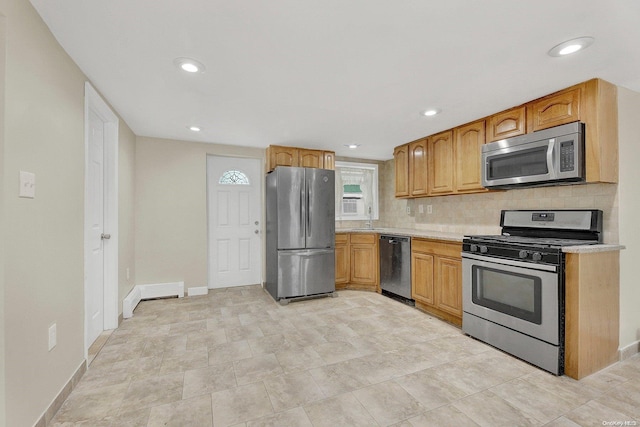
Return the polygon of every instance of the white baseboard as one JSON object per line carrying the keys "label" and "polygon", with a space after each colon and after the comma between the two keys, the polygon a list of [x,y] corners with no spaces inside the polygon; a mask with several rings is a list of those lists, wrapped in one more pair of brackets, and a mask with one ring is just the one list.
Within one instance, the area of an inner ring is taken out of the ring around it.
{"label": "white baseboard", "polygon": [[619,360],[622,361],[627,359],[631,357],[640,352],[640,341],[636,341],[620,349],[619,350]]}
{"label": "white baseboard", "polygon": [[176,296],[180,298],[184,297],[184,282],[173,282],[169,283],[136,285],[123,301],[123,318],[132,318],[134,310],[141,300],[156,298]]}
{"label": "white baseboard", "polygon": [[208,288],[206,287],[191,287],[187,289],[187,294],[189,297],[194,296],[207,295],[208,293]]}

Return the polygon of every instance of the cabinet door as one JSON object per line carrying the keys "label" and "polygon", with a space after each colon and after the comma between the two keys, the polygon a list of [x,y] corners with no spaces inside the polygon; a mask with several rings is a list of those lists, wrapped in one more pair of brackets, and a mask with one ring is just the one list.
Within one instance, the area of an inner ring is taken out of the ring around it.
{"label": "cabinet door", "polygon": [[436,257],[435,286],[436,307],[443,311],[458,317],[462,317],[462,264],[460,259],[454,259],[443,257]]}
{"label": "cabinet door", "polygon": [[268,165],[267,170],[269,171],[273,170],[277,166],[298,166],[298,149],[294,147],[276,146],[268,146]]}
{"label": "cabinet door", "polygon": [[541,99],[530,103],[528,116],[531,116],[531,130],[535,131],[580,120],[580,102],[581,88],[564,91]]}
{"label": "cabinet door", "polygon": [[455,189],[454,184],[455,180],[454,173],[454,148],[452,135],[452,131],[447,131],[442,133],[429,137],[428,144],[429,150],[428,154],[429,176],[429,195],[435,195],[440,194],[453,193]]}
{"label": "cabinet door", "polygon": [[324,151],[323,154],[323,167],[324,169],[335,170],[335,153],[332,151]]}
{"label": "cabinet door", "polygon": [[521,106],[494,115],[488,118],[487,138],[487,142],[491,142],[515,136],[524,135],[526,132],[526,110],[525,106]]}
{"label": "cabinet door", "polygon": [[350,258],[351,268],[350,281],[356,284],[371,285],[372,289],[376,287],[377,269],[377,259],[374,245],[350,244]]}
{"label": "cabinet door", "polygon": [[335,281],[336,285],[340,285],[349,283],[350,270],[349,251],[349,238],[348,234],[336,234],[335,253]]}
{"label": "cabinet door", "polygon": [[413,142],[409,144],[409,180],[410,196],[426,196],[428,192],[428,165],[427,138]]}
{"label": "cabinet door", "polygon": [[405,144],[394,149],[395,179],[395,197],[406,197],[410,195],[409,182],[409,159],[408,155],[409,145]]}
{"label": "cabinet door", "polygon": [[456,171],[455,178],[456,190],[461,192],[482,190],[482,177],[481,150],[485,140],[485,121],[481,120],[455,129],[455,143]]}
{"label": "cabinet door", "polygon": [[427,304],[433,305],[435,303],[434,296],[434,256],[430,254],[413,251],[412,254],[412,298],[417,301]]}
{"label": "cabinet door", "polygon": [[298,166],[300,167],[319,168],[323,168],[324,164],[324,156],[322,151],[317,150],[299,149],[298,160]]}

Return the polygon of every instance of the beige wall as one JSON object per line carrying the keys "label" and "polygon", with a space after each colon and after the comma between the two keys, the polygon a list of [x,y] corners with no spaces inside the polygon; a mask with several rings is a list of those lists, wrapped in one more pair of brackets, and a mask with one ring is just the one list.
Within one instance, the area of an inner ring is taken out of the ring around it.
{"label": "beige wall", "polygon": [[260,158],[264,160],[264,149],[138,137],[136,144],[135,167],[136,197],[135,214],[136,218],[135,235],[136,284],[160,283],[175,281],[185,281],[185,287],[207,286],[207,203],[206,186],[206,154]]}
{"label": "beige wall", "polygon": [[[118,207],[119,248],[118,279],[119,286],[118,295],[119,313],[122,314],[122,302],[135,284],[135,235],[134,231],[135,221],[135,151],[136,135],[120,119],[118,142],[119,146],[118,165],[118,190],[119,194]],[[127,269],[129,269],[129,276],[127,279]]]}
{"label": "beige wall", "polygon": [[640,269],[639,265],[640,253],[640,192],[638,188],[640,181],[640,124],[637,120],[640,116],[640,93],[633,92],[623,88],[618,88],[619,110],[620,174],[619,194],[620,202],[620,243],[626,246],[626,250],[621,251],[621,282],[620,297],[621,321],[620,342],[621,348],[635,345],[636,350],[640,339]]}
{"label": "beige wall", "polygon": [[[8,426],[31,426],[39,419],[84,360],[83,224],[84,198],[84,92],[85,76],[58,44],[27,0],[2,0],[0,4],[0,14],[6,15],[6,66],[4,114],[4,147],[2,151],[4,195],[4,244],[11,249],[4,254],[4,326],[4,393],[5,411],[0,407],[0,425],[4,422]],[[120,228],[123,234],[120,240],[121,269],[133,264],[133,193],[130,189],[133,181],[134,136],[124,122],[120,121],[121,152],[120,157]],[[28,199],[18,197],[18,177],[21,170],[36,173],[36,198]],[[54,322],[57,326],[57,346],[48,352],[48,329]]]}
{"label": "beige wall", "polygon": [[5,427],[6,423],[5,364],[5,301],[5,272],[4,268],[5,250],[5,239],[4,232],[5,228],[4,209],[4,161],[2,160],[4,151],[4,140],[5,128],[4,124],[5,74],[6,38],[6,19],[0,12],[0,427]]}

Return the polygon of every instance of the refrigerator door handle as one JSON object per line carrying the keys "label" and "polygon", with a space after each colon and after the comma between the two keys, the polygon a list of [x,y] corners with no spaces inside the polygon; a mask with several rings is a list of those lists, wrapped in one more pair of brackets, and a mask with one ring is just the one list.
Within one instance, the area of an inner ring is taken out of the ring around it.
{"label": "refrigerator door handle", "polygon": [[307,236],[311,237],[311,216],[310,205],[309,207],[310,201],[309,189],[305,184],[306,196],[306,209],[307,213],[306,218],[307,223],[306,224],[306,230]]}
{"label": "refrigerator door handle", "polygon": [[[305,226],[305,219],[304,219],[307,214],[306,210],[305,209],[305,190],[304,185],[302,185],[300,191],[300,210],[299,208],[300,214],[300,221],[299,223],[301,228]],[[304,235],[304,233],[301,234]]]}

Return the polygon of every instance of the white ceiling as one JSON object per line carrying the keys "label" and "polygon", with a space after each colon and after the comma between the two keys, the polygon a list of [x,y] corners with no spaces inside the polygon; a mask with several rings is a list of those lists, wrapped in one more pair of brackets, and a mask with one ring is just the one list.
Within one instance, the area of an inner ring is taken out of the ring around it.
{"label": "white ceiling", "polygon": [[[394,146],[494,113],[595,76],[640,93],[640,0],[552,0],[530,1],[498,0],[182,0],[133,1],[129,0],[30,0],[63,47],[137,135],[257,147],[279,144],[334,150],[338,155],[374,159],[391,159]],[[595,43],[588,49],[569,57],[553,58],[546,54],[551,47],[568,39],[586,35],[595,37]],[[176,57],[191,57],[205,64],[207,72],[195,75],[182,72],[172,64]],[[443,113],[427,119],[419,113],[429,107],[441,108]],[[197,135],[186,128],[195,123],[204,129]],[[358,150],[349,150],[344,144],[361,144]]]}

